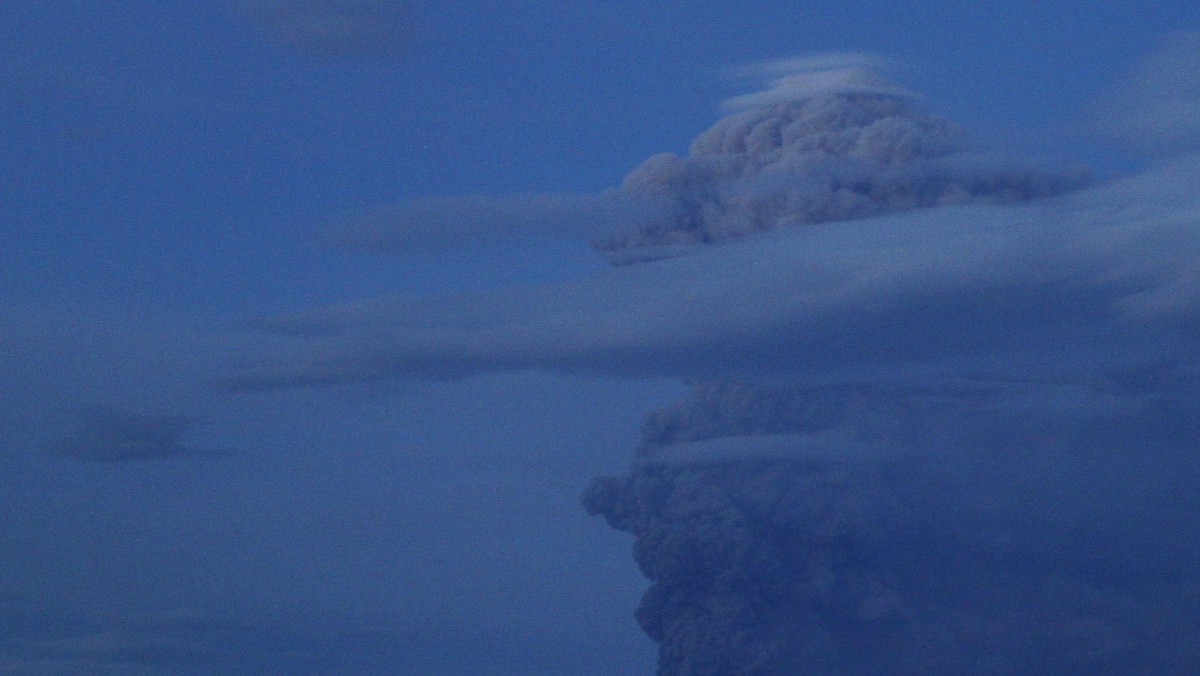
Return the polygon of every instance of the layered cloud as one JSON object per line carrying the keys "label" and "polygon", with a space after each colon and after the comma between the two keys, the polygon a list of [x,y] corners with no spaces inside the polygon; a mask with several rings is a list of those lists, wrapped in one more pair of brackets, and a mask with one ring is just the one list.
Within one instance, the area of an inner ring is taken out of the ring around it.
{"label": "layered cloud", "polygon": [[260,329],[292,336],[278,353],[258,356],[264,361],[220,380],[229,387],[258,388],[412,378],[450,378],[491,371],[528,369],[627,376],[740,377],[770,374],[825,381],[997,376],[1061,378],[1167,361],[1190,364],[1195,357],[1194,331],[1200,316],[1200,234],[1200,200],[1191,188],[1200,176],[1200,160],[1191,157],[1139,176],[1050,200],[1020,205],[944,207],[885,217],[780,231],[695,250],[693,255],[620,268],[572,283],[454,297],[376,299],[254,321]]}

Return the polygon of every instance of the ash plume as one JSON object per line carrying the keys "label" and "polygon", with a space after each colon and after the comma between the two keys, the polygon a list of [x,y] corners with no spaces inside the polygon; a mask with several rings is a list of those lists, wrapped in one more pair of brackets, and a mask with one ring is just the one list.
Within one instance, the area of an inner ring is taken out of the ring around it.
{"label": "ash plume", "polygon": [[[985,378],[957,368],[960,378],[878,380],[880,373],[830,382],[696,381],[690,398],[646,416],[635,464],[627,474],[595,478],[582,497],[587,512],[632,535],[634,560],[651,583],[635,614],[640,627],[659,645],[659,676],[943,674],[1172,674],[1200,670],[1200,600],[1195,577],[1199,500],[1189,488],[1200,475],[1193,447],[1200,413],[1192,403],[1200,380],[1192,358],[1133,366],[1112,355],[1065,379],[1053,376],[1052,360],[1039,360],[1040,376],[1019,375],[1022,360],[1012,352]],[[667,154],[650,159],[626,178],[625,191],[674,200],[671,216],[599,243],[616,264],[653,259],[655,249],[710,243],[796,225],[840,221],[923,207],[1022,201],[1069,191],[1084,182],[1084,173],[1038,171],[964,159],[961,129],[913,108],[911,100],[861,73],[822,61],[815,88],[849,82],[849,89],[789,99],[804,87],[802,79],[778,78],[766,93],[739,98],[737,104],[759,104],[723,120],[695,141],[687,158]],[[897,324],[891,331],[869,332],[876,349],[909,340]],[[1027,305],[1011,326],[1048,325]],[[1191,292],[1170,292],[1172,304]]]}
{"label": "ash plume", "polygon": [[843,55],[825,58],[796,59],[759,64],[741,72],[780,74],[766,91],[728,99],[724,108],[737,110],[694,139],[686,158],[668,152],[649,158],[626,177],[621,188],[635,201],[666,202],[666,213],[655,215],[637,226],[594,242],[616,264],[664,255],[645,248],[709,243],[783,227],[856,219],[932,206],[1008,203],[1055,195],[1080,187],[1088,181],[1088,171],[1079,167],[1051,167],[969,153],[966,132],[959,126],[925,110],[913,96],[876,72],[872,58]]}

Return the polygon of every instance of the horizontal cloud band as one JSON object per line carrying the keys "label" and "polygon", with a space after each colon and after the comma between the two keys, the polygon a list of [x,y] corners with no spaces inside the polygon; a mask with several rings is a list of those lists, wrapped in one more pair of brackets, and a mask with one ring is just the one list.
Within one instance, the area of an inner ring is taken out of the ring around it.
{"label": "horizontal cloud band", "polygon": [[783,229],[696,251],[693,255],[623,268],[567,284],[455,297],[382,299],[257,320],[257,328],[290,336],[283,344],[260,354],[256,363],[217,380],[222,387],[252,389],[396,379],[460,377],[490,371],[529,369],[639,377],[667,375],[698,378],[778,375],[796,381],[840,381],[998,375],[1061,378],[1161,362],[1193,363],[1200,324],[1200,195],[1200,157],[1180,158],[1154,172],[1065,196],[1021,205],[941,207],[874,219]]}

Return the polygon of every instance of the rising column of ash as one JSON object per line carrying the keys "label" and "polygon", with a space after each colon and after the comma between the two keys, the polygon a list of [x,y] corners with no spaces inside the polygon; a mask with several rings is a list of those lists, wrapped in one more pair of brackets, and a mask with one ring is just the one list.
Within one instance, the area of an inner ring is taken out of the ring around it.
{"label": "rising column of ash", "polygon": [[[860,381],[829,383],[696,382],[688,399],[647,416],[635,463],[627,474],[593,479],[582,500],[589,513],[634,536],[634,560],[651,583],[636,612],[637,622],[660,647],[658,673],[664,676],[759,674],[1057,674],[1200,673],[1200,592],[1193,575],[1198,528],[1181,515],[1195,513],[1198,499],[1170,479],[1171,469],[1151,467],[1130,482],[1123,454],[1140,441],[1162,445],[1144,457],[1184,452],[1172,439],[1147,440],[1174,415],[1164,405],[1129,409],[1112,405],[1113,391],[1141,403],[1156,386],[1116,381],[1074,384],[962,379],[943,382],[875,382],[865,373]],[[855,66],[792,76],[697,138],[688,156],[653,157],[627,177],[624,190],[668,200],[673,208],[658,219],[596,243],[618,265],[675,255],[690,247],[775,230],[943,205],[1016,202],[1055,195],[1083,185],[1086,173],[983,160],[967,153],[960,128],[921,110],[908,94]],[[1096,429],[1126,430],[1098,449]],[[1064,401],[1088,411],[1062,414]]]}

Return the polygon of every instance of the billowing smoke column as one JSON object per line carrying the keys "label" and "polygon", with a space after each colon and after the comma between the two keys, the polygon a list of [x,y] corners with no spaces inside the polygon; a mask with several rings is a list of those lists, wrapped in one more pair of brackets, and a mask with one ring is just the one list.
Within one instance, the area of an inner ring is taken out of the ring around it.
{"label": "billowing smoke column", "polygon": [[961,127],[922,110],[910,95],[860,67],[843,66],[796,74],[776,84],[776,96],[753,95],[745,99],[756,106],[728,116],[693,141],[687,158],[669,152],[651,157],[627,176],[621,188],[633,198],[665,207],[640,226],[594,242],[615,264],[660,256],[644,248],[713,242],[790,225],[812,224],[868,217],[916,208],[958,204],[1015,202],[1057,194],[1081,186],[1087,177],[1084,170],[1037,170],[1021,164],[1008,165],[965,152],[966,138]]}
{"label": "billowing smoke column", "polygon": [[[729,676],[737,674],[1200,674],[1200,588],[1194,571],[1200,528],[1192,521],[1200,500],[1180,477],[1197,476],[1195,411],[1177,404],[1196,388],[1196,375],[1165,368],[1154,374],[1097,373],[1093,382],[1034,382],[960,379],[951,384],[846,382],[826,385],[732,382],[695,383],[689,399],[647,416],[635,465],[626,475],[596,478],[582,498],[587,511],[634,535],[634,559],[651,584],[635,614],[641,627],[660,646],[659,673],[664,676]],[[670,202],[668,215],[597,243],[618,264],[671,256],[688,247],[793,225],[823,223],[936,205],[1011,202],[1053,195],[1081,185],[1082,173],[996,166],[967,156],[958,127],[920,111],[905,94],[853,71],[823,70],[820,88],[787,86],[785,100],[752,100],[756,106],[728,117],[694,141],[688,158],[661,154],[628,176],[624,190]],[[1136,469],[1127,460],[1131,448],[1139,454]]]}
{"label": "billowing smoke column", "polygon": [[[634,558],[651,583],[635,615],[643,630],[660,645],[660,674],[1063,674],[1194,673],[1200,662],[1195,646],[1200,610],[1194,567],[1200,531],[1192,521],[1200,500],[1177,478],[1195,475],[1195,467],[1168,466],[1195,451],[1187,432],[1168,440],[1153,431],[1178,427],[1169,412],[1093,416],[1127,429],[1111,432],[1145,444],[1144,469],[1131,484],[1127,460],[1098,444],[1086,424],[1057,425],[1036,408],[1054,402],[1039,393],[982,385],[955,393],[856,386],[820,389],[711,382],[697,385],[690,399],[646,417],[638,462],[629,474],[595,479],[583,496],[587,511],[634,535]],[[987,408],[995,430],[971,419]]]}

